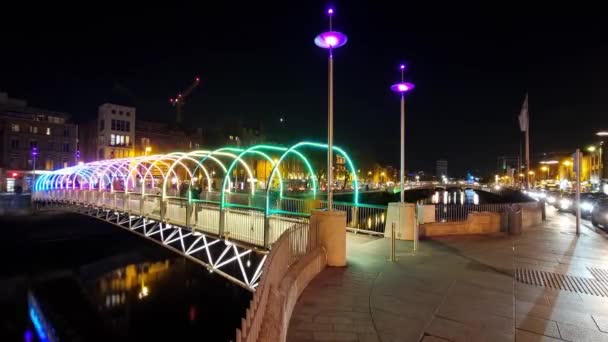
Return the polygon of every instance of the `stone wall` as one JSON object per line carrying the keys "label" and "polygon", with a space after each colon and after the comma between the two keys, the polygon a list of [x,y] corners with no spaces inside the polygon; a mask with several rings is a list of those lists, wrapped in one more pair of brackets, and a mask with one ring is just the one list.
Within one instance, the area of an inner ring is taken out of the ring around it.
{"label": "stone wall", "polygon": [[[425,236],[430,237],[435,236],[454,235],[477,234],[484,234],[500,232],[508,232],[509,220],[508,212],[499,213],[483,212],[470,212],[465,221],[443,222],[435,222],[422,224],[420,230],[420,236]],[[537,202],[520,205],[522,208],[522,229],[533,227],[542,224],[542,204]]]}
{"label": "stone wall", "polygon": [[290,320],[293,310],[300,295],[312,279],[326,267],[327,261],[325,250],[322,248],[318,248],[304,257],[291,267],[281,282],[278,288],[273,288],[268,299],[268,304],[258,341],[286,341],[287,332]]}

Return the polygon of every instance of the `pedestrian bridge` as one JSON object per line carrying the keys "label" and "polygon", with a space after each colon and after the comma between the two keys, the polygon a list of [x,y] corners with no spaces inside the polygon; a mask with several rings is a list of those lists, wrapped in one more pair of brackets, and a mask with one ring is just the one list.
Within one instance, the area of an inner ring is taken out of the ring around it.
{"label": "pedestrian bridge", "polygon": [[[325,186],[314,168],[314,161],[326,160],[327,144],[302,142],[289,147],[270,145],[257,145],[247,148],[226,147],[215,150],[202,150],[98,161],[57,170],[39,177],[35,182],[33,198],[38,208],[71,210],[104,220],[134,232],[172,249],[239,284],[253,291],[261,274],[266,253],[285,231],[297,229],[307,239],[309,217],[313,209],[327,209],[327,202],[320,195]],[[334,152],[344,158],[349,176],[342,188],[353,189],[353,203],[334,203],[334,209],[347,211],[348,226],[383,233],[386,207],[359,203],[359,188],[356,169],[349,156],[341,148],[334,146]],[[288,191],[295,180],[301,190],[296,194]]]}

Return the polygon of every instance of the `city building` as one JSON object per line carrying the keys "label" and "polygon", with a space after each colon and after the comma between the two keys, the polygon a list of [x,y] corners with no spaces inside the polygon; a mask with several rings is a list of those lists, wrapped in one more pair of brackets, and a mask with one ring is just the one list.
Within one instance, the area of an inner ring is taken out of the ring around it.
{"label": "city building", "polygon": [[98,160],[129,157],[134,156],[136,108],[114,104],[105,103],[99,107],[97,119],[87,123],[83,124],[80,133],[81,150],[82,160],[88,162]]}
{"label": "city building", "polygon": [[146,121],[140,120],[136,120],[135,129],[134,150],[135,156],[163,153],[168,153],[176,151],[184,151],[200,149],[203,145],[203,138],[202,129],[199,128],[193,131],[177,128],[165,123]]}
{"label": "city building", "polygon": [[448,161],[446,160],[437,160],[436,165],[436,175],[438,179],[442,179],[444,177],[442,176],[448,177]]}
{"label": "city building", "polygon": [[75,165],[77,161],[78,126],[70,122],[70,116],[66,113],[31,107],[24,100],[9,98],[7,93],[0,93],[0,131],[2,136],[0,144],[1,153],[0,160],[0,191],[4,192],[27,191],[31,189],[32,180],[35,168],[35,174]]}

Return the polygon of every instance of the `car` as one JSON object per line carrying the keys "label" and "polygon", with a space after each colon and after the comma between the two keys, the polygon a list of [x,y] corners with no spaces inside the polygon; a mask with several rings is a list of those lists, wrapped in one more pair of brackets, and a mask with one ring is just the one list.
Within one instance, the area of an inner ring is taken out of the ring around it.
{"label": "car", "polygon": [[594,206],[591,213],[591,222],[594,227],[604,227],[604,228],[608,227],[608,198],[603,198],[598,200]]}
{"label": "car", "polygon": [[585,193],[581,194],[581,199],[580,197],[581,203],[580,205],[581,209],[581,216],[587,218],[591,216],[593,208],[597,205],[598,202],[608,197],[604,193],[595,193]]}
{"label": "car", "polygon": [[575,194],[564,192],[563,192],[557,201],[557,209],[562,212],[575,212]]}
{"label": "car", "polygon": [[546,196],[545,198],[547,203],[556,207],[557,208],[559,204],[560,193],[557,191],[548,191],[546,192]]}

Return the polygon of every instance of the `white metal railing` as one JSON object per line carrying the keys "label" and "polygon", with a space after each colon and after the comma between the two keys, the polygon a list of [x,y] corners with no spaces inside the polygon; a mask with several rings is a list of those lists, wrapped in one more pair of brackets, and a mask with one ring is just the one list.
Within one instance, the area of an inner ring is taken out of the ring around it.
{"label": "white metal railing", "polygon": [[471,212],[488,212],[501,213],[506,211],[513,203],[496,203],[494,204],[435,204],[435,220],[438,222],[442,222],[463,221],[467,220],[468,214]]}
{"label": "white metal railing", "polygon": [[270,252],[264,264],[264,268],[257,288],[242,321],[240,329],[236,329],[236,342],[257,342],[259,337],[263,322],[265,321],[265,316],[271,289],[277,289],[291,266],[301,258],[319,247],[319,234],[317,225],[294,226],[285,231],[276,242]]}

